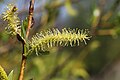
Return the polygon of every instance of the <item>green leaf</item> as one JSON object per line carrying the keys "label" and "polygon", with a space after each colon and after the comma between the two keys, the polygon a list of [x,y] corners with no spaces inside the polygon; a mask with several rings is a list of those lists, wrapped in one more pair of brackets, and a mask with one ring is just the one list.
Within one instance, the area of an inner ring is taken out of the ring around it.
{"label": "green leaf", "polygon": [[28,24],[28,18],[26,18],[26,19],[22,21],[21,31],[21,35],[24,39],[26,35],[26,31]]}
{"label": "green leaf", "polygon": [[8,80],[13,80],[13,71],[14,73],[13,69],[9,74],[8,76]]}

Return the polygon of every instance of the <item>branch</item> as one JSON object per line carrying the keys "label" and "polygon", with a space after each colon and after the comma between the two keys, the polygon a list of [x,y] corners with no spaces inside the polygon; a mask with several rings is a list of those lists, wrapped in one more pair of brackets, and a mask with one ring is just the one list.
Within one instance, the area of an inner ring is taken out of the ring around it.
{"label": "branch", "polygon": [[[28,25],[26,35],[26,40],[27,40],[31,26],[32,26],[33,15],[34,7],[34,0],[31,0],[30,3],[29,12],[28,21]],[[26,51],[25,43],[22,43],[23,47],[22,59],[20,72],[19,76],[19,80],[23,80],[25,67],[26,63],[27,57],[23,55],[27,52]]]}
{"label": "branch", "polygon": [[22,59],[20,71],[19,78],[18,80],[23,80],[25,67],[27,57],[23,55],[25,51],[25,47],[23,43],[23,48]]}
{"label": "branch", "polygon": [[[112,17],[112,16],[115,10],[116,10],[120,3],[120,0],[115,0],[115,3],[114,1],[113,5],[107,13],[105,14],[101,13],[103,12],[103,7],[105,4],[105,2],[102,2],[105,0],[100,0],[100,6],[99,6],[101,14],[99,15],[93,23],[91,29],[91,33],[93,36],[98,35],[111,35],[113,32],[113,30],[103,31],[104,30],[100,31],[102,30],[99,31],[97,30],[99,26],[99,28],[102,26],[109,26],[110,28],[110,24],[106,22]],[[102,34],[102,32],[103,32],[103,33]]]}

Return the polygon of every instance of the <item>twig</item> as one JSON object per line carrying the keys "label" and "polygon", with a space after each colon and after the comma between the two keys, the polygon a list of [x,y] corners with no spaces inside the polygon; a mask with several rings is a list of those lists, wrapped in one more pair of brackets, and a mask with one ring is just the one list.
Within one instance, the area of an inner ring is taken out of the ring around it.
{"label": "twig", "polygon": [[19,78],[19,80],[23,80],[25,67],[27,57],[23,55],[25,51],[25,45],[23,43],[23,48],[22,59],[20,71]]}
{"label": "twig", "polygon": [[[29,12],[28,21],[28,25],[26,35],[26,40],[27,40],[31,26],[32,26],[33,15],[34,7],[34,0],[31,0],[30,3]],[[26,51],[25,43],[22,43],[23,47],[22,59],[20,72],[19,77],[19,79],[17,80],[23,80],[25,67],[26,63],[27,57],[23,55],[27,52]]]}
{"label": "twig", "polygon": [[97,31],[98,25],[101,24],[101,20],[103,13],[103,8],[105,4],[105,1],[104,3],[105,0],[103,2],[103,0],[99,0],[99,7],[98,5],[99,15],[98,16],[94,16],[96,17],[93,21],[91,25],[92,27],[91,28],[91,32],[92,36],[95,36]]}
{"label": "twig", "polygon": [[109,11],[102,17],[102,19],[104,22],[110,19],[113,14],[119,5],[120,4],[120,0],[115,0],[114,4],[113,5]]}
{"label": "twig", "polygon": [[96,34],[97,35],[105,35],[103,36],[108,35],[115,35],[116,33],[114,29],[109,29],[105,30],[98,30]]}
{"label": "twig", "polygon": [[34,6],[34,0],[31,0],[30,3],[29,11],[28,22],[28,26],[26,36],[27,39],[29,34],[29,33],[32,23],[33,16]]}
{"label": "twig", "polygon": [[[108,24],[107,21],[110,19],[114,12],[116,10],[120,3],[120,0],[115,0],[115,1],[113,5],[107,13],[105,14],[102,13],[103,9],[103,5],[104,7],[105,3],[100,3],[100,7],[101,15],[98,17],[99,18],[95,20],[99,20],[95,22],[97,23],[93,23],[91,29],[91,34],[94,36],[98,34],[102,35],[111,35],[111,31],[107,31],[109,32],[108,34],[105,30],[103,34],[98,33],[102,31],[99,31],[97,30],[99,25],[99,29],[101,24],[102,24],[102,25],[106,23]],[[103,0],[100,0],[100,2],[103,2]],[[109,26],[110,26],[111,25],[109,25]],[[106,34],[104,34],[104,33],[105,33]]]}

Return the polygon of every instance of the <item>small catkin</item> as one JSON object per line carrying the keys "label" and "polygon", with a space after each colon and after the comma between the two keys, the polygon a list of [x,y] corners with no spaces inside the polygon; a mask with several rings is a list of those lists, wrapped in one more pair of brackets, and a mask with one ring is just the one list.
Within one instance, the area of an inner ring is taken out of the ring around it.
{"label": "small catkin", "polygon": [[20,18],[19,20],[18,15],[17,11],[16,13],[17,9],[14,5],[10,4],[9,3],[6,9],[4,13],[3,11],[2,17],[5,22],[6,20],[8,24],[6,28],[5,29],[9,34],[14,35],[15,35],[21,31],[19,31],[20,29],[20,25],[19,27],[20,23]]}
{"label": "small catkin", "polygon": [[80,42],[85,42],[83,43],[87,44],[86,41],[86,40],[90,40],[91,37],[88,35],[88,30],[73,29],[65,29],[67,28],[62,29],[61,33],[58,29],[53,29],[55,28],[51,29],[50,29],[46,31],[42,31],[33,36],[31,41],[29,41],[30,49],[31,47],[30,51],[35,51],[37,54],[39,50],[40,50],[44,51],[50,47],[57,46],[70,46],[68,45],[72,46],[76,46],[74,45],[79,46],[80,44]]}

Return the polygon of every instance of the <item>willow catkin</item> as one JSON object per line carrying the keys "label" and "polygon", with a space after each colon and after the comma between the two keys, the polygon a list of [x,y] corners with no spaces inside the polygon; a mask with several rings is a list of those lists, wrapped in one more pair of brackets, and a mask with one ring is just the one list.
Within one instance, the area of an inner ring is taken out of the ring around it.
{"label": "willow catkin", "polygon": [[4,13],[3,11],[2,17],[4,21],[7,21],[7,25],[5,29],[8,33],[12,35],[17,35],[15,34],[20,33],[20,27],[22,27],[18,25],[20,25],[20,19],[18,17],[17,9],[14,5],[10,4],[8,4],[7,8],[6,8]]}
{"label": "willow catkin", "polygon": [[0,64],[0,80],[8,80],[7,74],[6,73]]}
{"label": "willow catkin", "polygon": [[91,37],[89,35],[87,30],[73,29],[65,29],[67,28],[62,29],[61,33],[58,29],[53,29],[55,28],[51,29],[50,29],[46,31],[42,31],[39,33],[38,33],[32,37],[31,41],[29,41],[29,44],[31,49],[29,50],[34,51],[35,51],[37,54],[39,50],[40,50],[44,51],[50,47],[57,46],[70,46],[68,45],[73,46],[75,45],[78,46],[80,45],[80,42],[85,42],[83,43],[87,44],[86,41],[86,40],[90,40]]}

